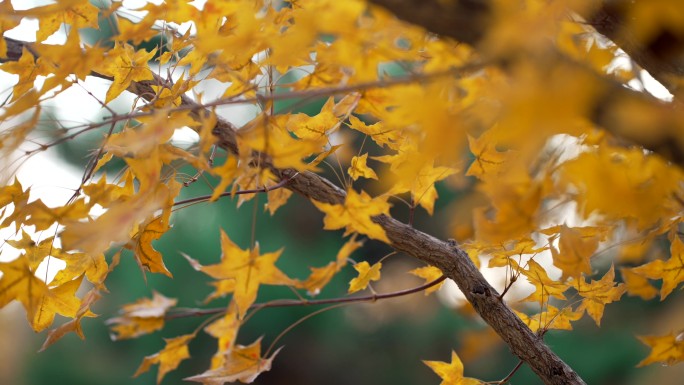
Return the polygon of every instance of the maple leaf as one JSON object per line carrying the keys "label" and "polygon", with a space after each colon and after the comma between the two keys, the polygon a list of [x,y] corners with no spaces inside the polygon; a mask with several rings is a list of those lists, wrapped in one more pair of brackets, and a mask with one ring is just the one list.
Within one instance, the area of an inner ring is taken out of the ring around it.
{"label": "maple leaf", "polygon": [[19,79],[13,89],[13,95],[11,101],[15,101],[33,87],[35,81],[38,76],[45,76],[54,72],[54,68],[42,58],[35,59],[32,53],[24,46],[22,55],[17,62],[8,62],[0,64],[0,70],[9,73],[18,75]]}
{"label": "maple leaf", "polygon": [[159,384],[165,375],[169,372],[176,369],[182,360],[190,358],[189,350],[187,345],[195,336],[195,334],[189,334],[167,339],[165,337],[165,347],[159,352],[149,356],[146,356],[141,364],[133,376],[136,377],[143,373],[148,371],[152,365],[158,364],[159,368],[157,376],[157,384]]}
{"label": "maple leaf", "polygon": [[261,337],[258,340],[248,346],[236,345],[226,353],[226,357],[222,367],[214,369],[208,370],[201,374],[186,378],[184,379],[188,381],[200,382],[206,385],[222,385],[227,382],[232,382],[239,381],[245,383],[250,383],[254,381],[258,375],[271,369],[273,358],[279,353],[280,347],[267,358],[261,357]]}
{"label": "maple leaf", "polygon": [[554,265],[562,270],[562,280],[568,277],[579,278],[583,274],[591,274],[591,268],[590,259],[597,250],[600,241],[604,240],[607,232],[605,228],[591,227],[577,227],[571,228],[564,224],[548,229],[542,230],[542,233],[549,234],[556,234],[560,237],[559,244],[559,248],[551,247],[551,253],[553,257]]}
{"label": "maple leaf", "polygon": [[349,116],[349,127],[353,129],[361,132],[367,135],[380,146],[386,146],[395,150],[398,146],[396,144],[400,138],[400,131],[393,129],[386,128],[381,121],[371,125],[367,125],[355,116]]}
{"label": "maple leaf", "polygon": [[224,316],[206,326],[204,329],[205,332],[213,337],[217,338],[218,349],[216,353],[212,358],[210,369],[217,369],[223,366],[226,360],[227,355],[225,353],[229,351],[234,347],[239,329],[242,323],[238,317],[236,305],[231,301]]}
{"label": "maple leaf", "polygon": [[40,15],[39,20],[40,27],[36,35],[37,41],[42,42],[58,30],[62,23],[71,25],[76,30],[80,28],[87,27],[98,29],[98,8],[88,2],[84,2],[77,0],[65,0],[58,3],[34,8],[30,10],[33,15]]}
{"label": "maple leaf", "polygon": [[378,180],[378,177],[374,170],[368,167],[366,163],[367,162],[368,154],[366,153],[361,156],[357,156],[353,157],[351,161],[351,165],[347,171],[350,177],[354,180],[356,180],[360,177],[374,179]]}
{"label": "maple leaf", "polygon": [[583,314],[583,311],[574,311],[569,307],[565,307],[561,309],[551,305],[548,305],[545,311],[539,314],[529,316],[523,313],[513,310],[529,328],[534,332],[541,330],[547,330],[551,329],[562,330],[572,330],[571,321],[576,321],[582,318]]}
{"label": "maple leaf", "polygon": [[347,263],[349,256],[357,249],[363,245],[363,241],[356,241],[356,234],[354,234],[342,247],[338,252],[335,261],[329,263],[323,267],[311,267],[311,273],[307,279],[298,283],[297,287],[306,289],[308,295],[313,296],[318,295],[324,286],[328,284],[335,274],[341,270]]}
{"label": "maple leaf", "polygon": [[304,139],[318,139],[327,136],[329,131],[335,128],[339,125],[339,120],[333,111],[334,105],[334,98],[330,97],[316,116],[312,117],[302,113],[290,115],[286,123],[285,127],[299,138]]}
{"label": "maple leaf", "polygon": [[106,94],[105,103],[108,103],[126,90],[133,81],[141,81],[153,79],[153,75],[147,64],[154,56],[157,50],[156,48],[149,52],[143,50],[135,51],[133,47],[127,44],[117,44],[116,47],[108,52],[108,56],[115,59],[105,61],[107,62],[104,73],[114,78],[113,82]]}
{"label": "maple leaf", "polygon": [[499,172],[502,168],[507,158],[505,154],[497,151],[487,132],[477,139],[476,139],[468,135],[468,141],[471,152],[475,155],[475,159],[470,166],[465,175],[470,176],[475,176],[479,178],[488,177],[495,177],[499,176]]}
{"label": "maple leaf", "polygon": [[113,318],[107,321],[107,325],[115,325],[111,327],[114,334],[110,337],[114,340],[134,338],[161,329],[164,325],[164,317],[167,311],[177,303],[177,299],[168,298],[153,290],[153,295],[152,299],[143,298],[132,304],[124,305],[121,310],[122,316]]}
{"label": "maple leaf", "polygon": [[29,321],[34,331],[39,332],[51,326],[54,320],[55,315],[58,314],[71,318],[75,317],[80,307],[81,300],[75,296],[77,291],[81,285],[83,276],[55,287],[49,288],[39,300],[39,303],[29,316]]}
{"label": "maple leaf", "polygon": [[[408,272],[410,273],[424,279],[426,284],[434,281],[438,279],[443,276],[442,272],[439,268],[432,266],[425,266],[423,267],[417,268]],[[429,295],[429,294],[438,290],[441,288],[444,282],[441,283],[428,288],[424,291],[425,295]]]}
{"label": "maple leaf", "polygon": [[32,322],[38,313],[44,297],[49,290],[46,284],[41,280],[35,276],[35,267],[31,268],[28,258],[23,254],[11,262],[0,262],[0,272],[4,273],[0,279],[0,309],[13,300],[17,300],[22,304],[26,311],[29,322]]}
{"label": "maple leaf", "polygon": [[370,281],[376,281],[380,280],[381,276],[380,270],[382,266],[381,262],[376,263],[371,266],[367,261],[363,261],[354,265],[354,269],[358,272],[358,276],[354,278],[349,282],[349,286],[348,293],[353,293],[365,289],[369,285]]}
{"label": "maple leaf", "polygon": [[614,281],[615,275],[613,265],[610,269],[599,281],[592,280],[591,283],[587,283],[582,279],[570,281],[571,286],[575,288],[580,296],[584,298],[577,311],[586,310],[599,327],[604,310],[605,305],[619,300],[624,293],[626,289],[624,284],[619,284],[616,286]]}
{"label": "maple leaf", "polygon": [[233,301],[237,306],[238,316],[242,319],[249,308],[256,300],[258,289],[261,284],[276,285],[287,285],[294,286],[296,281],[288,277],[276,267],[275,263],[282,253],[282,249],[276,252],[260,255],[258,242],[251,250],[243,250],[233,243],[225,232],[221,228],[221,263],[203,266],[186,256],[194,268],[218,280],[235,280],[233,291]]}
{"label": "maple leaf", "polygon": [[660,291],[660,299],[663,300],[676,288],[678,284],[684,281],[684,244],[677,235],[672,242],[670,249],[671,257],[666,261],[658,259],[632,269],[633,272],[647,277],[653,279],[663,279],[663,284]]}
{"label": "maple leaf", "polygon": [[[0,35],[4,35],[4,32],[12,29],[21,23],[21,18],[16,16],[15,11],[10,1],[0,3]],[[5,58],[7,55],[7,43],[4,39],[0,39],[0,58]]]}
{"label": "maple leaf", "polygon": [[657,295],[658,291],[654,286],[649,283],[648,279],[634,270],[629,268],[621,268],[620,271],[625,285],[626,291],[630,296],[638,296],[646,300],[651,299]]}
{"label": "maple leaf", "polygon": [[91,317],[95,316],[90,310],[91,305],[102,297],[97,289],[91,289],[82,299],[80,306],[72,320],[69,321],[50,331],[45,341],[41,347],[40,351],[43,351],[56,342],[69,332],[74,332],[82,339],[86,338],[82,330],[81,323],[83,317]]}
{"label": "maple leaf", "polygon": [[570,287],[568,285],[552,279],[548,275],[545,269],[538,263],[533,260],[529,260],[527,269],[521,271],[521,273],[527,277],[528,281],[535,286],[535,291],[523,301],[537,301],[542,304],[548,301],[553,297],[563,300],[567,298],[562,294]]}
{"label": "maple leaf", "polygon": [[638,336],[639,340],[651,348],[651,351],[648,356],[636,366],[640,367],[657,362],[661,362],[666,365],[672,365],[684,361],[684,341],[682,333],[673,333],[660,336]]}
{"label": "maple leaf", "polygon": [[344,204],[336,205],[314,201],[313,202],[315,206],[326,214],[324,218],[324,229],[330,230],[345,228],[345,235],[355,232],[367,235],[371,238],[383,241],[389,244],[390,242],[381,226],[373,222],[371,218],[378,215],[389,215],[390,205],[385,197],[372,198],[365,192],[357,193],[351,188],[347,193]]}
{"label": "maple leaf", "polygon": [[452,350],[451,363],[449,363],[438,361],[422,361],[428,366],[442,379],[440,385],[475,385],[482,384],[482,381],[473,378],[463,377],[464,368],[460,359],[456,353]]}

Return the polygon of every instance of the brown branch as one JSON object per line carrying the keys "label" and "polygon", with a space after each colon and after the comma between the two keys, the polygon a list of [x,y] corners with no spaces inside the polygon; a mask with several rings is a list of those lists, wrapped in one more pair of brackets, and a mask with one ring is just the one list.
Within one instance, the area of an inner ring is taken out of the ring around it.
{"label": "brown branch", "polygon": [[[383,227],[394,249],[415,257],[440,269],[446,277],[454,280],[476,311],[499,335],[509,346],[512,352],[527,364],[548,385],[584,384],[580,377],[554,353],[512,311],[505,303],[498,298],[498,294],[485,279],[463,250],[413,228],[392,218],[383,215],[372,219]],[[326,203],[339,204],[344,203],[346,192],[319,175],[309,172],[301,172],[291,169],[277,169],[262,154],[256,154],[262,165],[269,168],[282,180],[291,179],[286,187],[310,199]],[[213,132],[221,149],[238,154],[236,127],[225,119],[218,117],[216,126]],[[156,94],[151,85],[168,85],[165,80],[155,75],[154,80],[132,83],[128,90],[148,100],[153,100]],[[188,107],[197,115],[210,112],[184,95],[181,104]]]}
{"label": "brown branch", "polygon": [[[257,309],[283,307],[311,306],[350,303],[373,302],[386,299],[395,298],[421,292],[439,284],[448,278],[444,275],[432,281],[416,287],[382,294],[375,294],[363,296],[336,298],[316,300],[276,300],[263,303],[252,304],[249,309]],[[221,308],[199,309],[192,309],[166,315],[165,318],[167,320],[186,317],[199,316],[218,314],[226,311],[226,306]]]}

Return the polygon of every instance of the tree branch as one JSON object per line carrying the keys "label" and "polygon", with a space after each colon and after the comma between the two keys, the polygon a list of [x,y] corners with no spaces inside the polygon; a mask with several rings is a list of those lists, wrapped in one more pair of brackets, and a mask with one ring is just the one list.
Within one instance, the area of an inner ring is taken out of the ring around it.
{"label": "tree branch", "polygon": [[[445,276],[455,281],[467,299],[478,313],[499,335],[508,345],[513,353],[526,363],[542,380],[545,384],[552,385],[584,384],[581,378],[566,364],[535,334],[525,325],[499,297],[497,292],[486,280],[464,251],[452,244],[443,241],[387,216],[382,215],[372,219],[383,227],[394,249],[415,257],[442,270]],[[293,169],[278,169],[268,162],[267,157],[261,157],[264,166],[272,169],[281,179],[291,179],[286,187],[310,199],[333,204],[341,204],[345,200],[346,192],[321,176],[310,172],[299,172]],[[218,141],[218,145],[227,151],[237,154],[238,150],[235,126],[219,116],[213,132]],[[156,94],[151,86],[168,84],[156,75],[153,80],[133,83],[128,90],[148,100],[153,99]],[[194,114],[209,112],[189,98],[183,96],[181,104],[191,106]],[[18,55],[7,59],[17,61]]]}

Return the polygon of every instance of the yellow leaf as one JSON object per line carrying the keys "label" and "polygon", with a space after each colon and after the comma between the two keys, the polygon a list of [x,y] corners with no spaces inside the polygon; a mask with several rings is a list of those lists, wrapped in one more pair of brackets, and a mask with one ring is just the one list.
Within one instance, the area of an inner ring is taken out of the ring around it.
{"label": "yellow leaf", "polygon": [[576,310],[579,311],[586,310],[589,314],[599,327],[604,310],[605,305],[619,300],[625,291],[625,285],[621,284],[615,285],[614,279],[615,275],[613,265],[610,269],[598,282],[593,280],[589,284],[582,278],[569,282],[577,291],[580,296],[584,298],[581,304]]}
{"label": "yellow leaf", "polygon": [[245,383],[250,383],[254,381],[258,375],[271,369],[272,361],[281,349],[277,349],[269,358],[261,357],[261,337],[258,340],[248,346],[236,345],[227,351],[225,361],[221,367],[206,371],[198,375],[183,379],[189,381],[200,382],[206,385],[223,384],[227,382],[234,382],[239,381]]}
{"label": "yellow leaf", "polygon": [[591,274],[591,268],[590,259],[597,250],[600,241],[604,240],[606,235],[606,229],[594,227],[578,227],[570,228],[564,224],[541,232],[548,234],[556,233],[560,236],[559,245],[559,250],[551,246],[551,252],[553,257],[554,265],[562,270],[562,280],[568,277],[579,278],[583,274]]}
{"label": "yellow leaf", "polygon": [[428,366],[442,379],[441,385],[475,385],[482,384],[482,382],[476,379],[472,378],[463,377],[464,369],[462,362],[456,353],[452,350],[451,363],[436,361],[422,361]]}
{"label": "yellow leaf", "polygon": [[630,296],[638,296],[645,300],[651,299],[657,295],[658,291],[654,286],[650,284],[647,278],[642,275],[637,273],[634,269],[626,268],[621,268],[620,271],[625,285],[626,291]]}
{"label": "yellow leaf", "polygon": [[31,9],[31,13],[42,15],[39,18],[40,27],[36,35],[37,42],[42,42],[58,30],[62,23],[68,24],[75,30],[85,27],[98,29],[98,8],[88,2],[73,0],[66,0],[58,3]]}
{"label": "yellow leaf", "polygon": [[667,261],[658,259],[638,267],[631,269],[636,273],[652,279],[663,279],[663,284],[660,291],[661,301],[665,299],[677,286],[680,283],[684,281],[684,244],[677,235],[671,244],[670,250],[671,256]]}
{"label": "yellow leaf", "polygon": [[289,116],[285,126],[287,130],[293,132],[299,139],[318,139],[327,135],[328,131],[337,127],[339,120],[333,112],[334,100],[331,96],[323,107],[319,114],[313,117],[309,117],[308,115],[301,113]]}
{"label": "yellow leaf", "polygon": [[105,103],[108,103],[126,90],[133,81],[140,81],[153,79],[152,71],[147,64],[156,54],[156,48],[149,52],[143,50],[135,51],[133,47],[127,44],[122,45],[118,45],[113,49],[108,52],[108,56],[106,74],[112,76],[114,79],[106,94]]}
{"label": "yellow leaf", "polygon": [[190,356],[187,344],[195,337],[195,333],[168,339],[165,338],[165,346],[162,350],[155,354],[145,357],[142,363],[133,376],[135,377],[149,370],[152,365],[159,364],[159,369],[157,376],[157,384],[159,384],[165,375],[169,372],[177,368],[181,361],[191,357]]}
{"label": "yellow leaf", "polygon": [[45,341],[41,347],[40,351],[43,351],[60,339],[69,332],[75,332],[81,339],[85,339],[81,326],[81,321],[83,317],[90,317],[95,316],[90,310],[91,305],[102,297],[97,289],[91,289],[84,297],[77,312],[73,319],[50,331]]}
{"label": "yellow leaf", "polygon": [[389,244],[390,242],[381,226],[373,222],[371,218],[378,215],[388,215],[390,206],[385,197],[371,198],[366,192],[357,193],[353,189],[348,191],[344,204],[340,205],[336,205],[314,201],[315,206],[326,214],[324,221],[324,229],[336,229],[345,228],[345,235],[354,232],[360,233]]}
{"label": "yellow leaf", "polygon": [[83,276],[80,277],[56,287],[49,289],[39,301],[39,304],[29,321],[34,331],[39,332],[51,326],[57,313],[67,317],[75,317],[81,302],[75,295],[81,284]]}
{"label": "yellow leaf", "polygon": [[682,338],[682,333],[672,333],[661,336],[639,336],[638,339],[643,343],[650,347],[651,351],[648,356],[637,365],[640,367],[656,362],[660,362],[666,365],[672,365],[684,361],[684,338]]}
{"label": "yellow leaf", "polygon": [[154,291],[152,299],[141,299],[132,304],[124,305],[121,310],[122,316],[108,320],[106,324],[111,325],[113,340],[126,339],[133,338],[159,330],[164,327],[164,317],[167,311],[177,303],[177,299],[168,298]]}
{"label": "yellow leaf", "polygon": [[467,176],[475,176],[479,178],[488,177],[495,177],[499,175],[503,165],[505,163],[506,157],[503,153],[497,151],[495,147],[495,143],[492,143],[487,132],[477,139],[470,136],[468,136],[469,147],[475,158],[466,173]]}
{"label": "yellow leaf", "polygon": [[561,330],[572,330],[571,321],[576,321],[582,318],[583,311],[572,311],[571,307],[566,307],[559,309],[552,305],[548,305],[545,311],[539,314],[529,316],[523,313],[513,310],[529,328],[535,333],[540,330],[548,330],[552,329]]}
{"label": "yellow leaf", "polygon": [[350,294],[364,289],[369,285],[370,281],[378,281],[381,277],[380,269],[383,265],[379,262],[371,266],[368,262],[364,261],[354,265],[354,269],[358,272],[358,276],[350,281],[348,291]]}
{"label": "yellow leaf", "polygon": [[568,285],[552,279],[548,275],[545,269],[539,264],[533,260],[529,260],[527,269],[520,272],[526,276],[529,282],[535,286],[535,291],[523,301],[537,301],[541,304],[544,304],[549,301],[551,297],[565,300],[566,298],[563,294],[569,287]]}
{"label": "yellow leaf", "polygon": [[372,125],[367,125],[355,116],[349,116],[349,127],[367,135],[380,146],[386,146],[393,149],[397,148],[396,144],[400,138],[400,131],[393,129],[385,128],[382,122],[378,122]]}
{"label": "yellow leaf", "polygon": [[218,280],[235,279],[233,301],[237,306],[238,315],[241,320],[249,308],[256,300],[258,289],[261,284],[276,285],[295,285],[296,281],[288,277],[276,267],[275,263],[280,256],[282,250],[272,253],[260,255],[258,242],[252,250],[243,250],[233,243],[223,230],[221,230],[221,262],[213,265],[202,266],[192,260],[196,269]]}
{"label": "yellow leaf", "polygon": [[238,318],[236,307],[234,303],[228,305],[228,310],[224,316],[206,326],[204,329],[206,333],[218,339],[218,351],[212,358],[211,369],[216,369],[222,367],[226,360],[226,356],[225,352],[229,351],[234,347],[241,322]]}
{"label": "yellow leaf", "polygon": [[29,322],[33,321],[41,306],[42,300],[49,290],[45,283],[35,276],[35,271],[30,268],[29,261],[27,257],[23,255],[10,262],[0,262],[0,272],[4,273],[0,279],[0,309],[13,300],[18,300],[22,304],[26,311]]}
{"label": "yellow leaf", "polygon": [[350,176],[353,180],[357,180],[360,177],[374,179],[378,179],[377,175],[374,170],[373,170],[366,165],[368,155],[367,153],[360,156],[354,156],[351,161],[351,165],[347,171]]}
{"label": "yellow leaf", "polygon": [[[440,278],[443,274],[441,270],[433,266],[424,266],[426,267],[417,268],[408,272],[424,279],[426,284],[434,281]],[[425,295],[429,295],[429,294],[438,290],[442,286],[444,282],[429,288],[424,291]]]}

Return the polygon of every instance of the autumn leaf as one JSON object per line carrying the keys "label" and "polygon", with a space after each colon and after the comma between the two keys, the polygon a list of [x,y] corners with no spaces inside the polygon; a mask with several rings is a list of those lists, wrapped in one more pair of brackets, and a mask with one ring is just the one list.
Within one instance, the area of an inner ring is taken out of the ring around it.
{"label": "autumn leaf", "polygon": [[604,240],[607,232],[605,228],[591,227],[577,227],[571,228],[564,224],[548,229],[542,230],[542,233],[549,234],[557,234],[559,238],[559,248],[551,247],[550,249],[554,261],[554,265],[563,271],[562,280],[569,277],[578,278],[583,274],[591,274],[591,268],[590,259],[597,250],[600,241]]}
{"label": "autumn leaf", "polygon": [[660,362],[666,365],[672,365],[684,361],[684,341],[682,338],[682,333],[673,333],[660,336],[639,336],[638,339],[643,343],[651,348],[651,351],[648,356],[637,365],[639,367],[651,364],[656,362]]}
{"label": "autumn leaf", "polygon": [[149,52],[142,50],[137,51],[131,46],[127,44],[119,44],[113,49],[109,51],[108,56],[115,59],[109,60],[107,62],[105,73],[114,78],[112,83],[106,94],[105,103],[108,103],[126,90],[133,81],[139,81],[150,80],[153,78],[152,73],[147,64],[156,54],[156,48]]}
{"label": "autumn leaf", "polygon": [[390,205],[384,197],[371,198],[366,192],[357,193],[351,188],[347,193],[344,204],[336,205],[314,201],[315,206],[326,214],[324,221],[324,229],[331,230],[345,228],[345,235],[355,232],[367,235],[371,238],[383,241],[389,244],[390,242],[381,226],[373,222],[371,218],[378,215],[389,214]]}
{"label": "autumn leaf", "polygon": [[570,287],[568,285],[552,279],[548,275],[545,269],[538,263],[533,260],[529,260],[527,269],[521,270],[521,273],[526,276],[529,282],[535,286],[535,291],[523,300],[528,301],[536,301],[543,304],[549,301],[552,296],[559,299],[566,299],[563,293]]}
{"label": "autumn leaf", "polygon": [[347,172],[352,179],[356,180],[360,177],[372,179],[378,179],[377,174],[372,169],[368,167],[366,163],[368,157],[367,153],[360,156],[356,156],[352,158],[350,167]]}
{"label": "autumn leaf", "polygon": [[271,369],[272,362],[275,356],[279,353],[280,349],[278,349],[267,358],[261,356],[261,337],[258,340],[248,346],[236,345],[227,351],[225,361],[220,368],[212,369],[208,370],[201,374],[186,378],[186,381],[200,382],[206,385],[217,385],[226,383],[239,381],[245,383],[250,383],[254,381],[258,375]]}
{"label": "autumn leaf", "polygon": [[521,320],[535,333],[541,330],[549,330],[553,329],[560,330],[573,330],[571,322],[580,320],[585,312],[581,311],[574,311],[569,307],[564,307],[561,309],[551,305],[547,305],[546,310],[541,313],[533,315],[528,315],[514,310]]}
{"label": "autumn leaf", "polygon": [[10,262],[0,262],[0,272],[4,273],[0,279],[0,309],[15,299],[21,303],[26,311],[29,322],[33,323],[42,305],[43,299],[48,293],[49,289],[45,283],[34,275],[36,266],[31,268],[27,257],[23,255]]}
{"label": "autumn leaf", "polygon": [[91,4],[73,0],[67,0],[59,3],[35,8],[31,10],[33,14],[42,15],[39,18],[40,27],[36,35],[37,41],[42,42],[58,30],[62,23],[71,25],[76,30],[83,27],[98,28],[98,8]]}
{"label": "autumn leaf", "polygon": [[311,267],[311,273],[307,279],[298,283],[297,287],[306,289],[308,295],[313,296],[318,295],[324,286],[326,286],[335,275],[338,272],[346,265],[349,257],[354,251],[363,245],[363,241],[356,241],[356,234],[354,234],[342,247],[338,252],[335,261],[329,263],[325,266],[321,267]]}
{"label": "autumn leaf", "polygon": [[349,282],[349,286],[348,293],[353,293],[365,289],[370,283],[370,281],[376,281],[380,280],[381,275],[380,270],[382,266],[381,262],[376,263],[371,266],[368,262],[364,261],[354,265],[354,269],[358,272],[358,276]]}
{"label": "autumn leaf", "polygon": [[586,310],[599,327],[604,310],[605,305],[619,300],[624,293],[626,289],[624,284],[615,284],[614,280],[615,276],[613,265],[610,269],[599,281],[592,280],[589,284],[583,278],[570,281],[570,285],[575,288],[580,296],[584,298],[576,310],[579,311]]}
{"label": "autumn leaf", "polygon": [[111,337],[114,340],[133,338],[159,330],[164,326],[164,317],[169,309],[177,304],[177,299],[168,298],[154,291],[152,299],[141,299],[132,304],[124,305],[121,311],[122,315],[108,320],[106,324],[110,325],[113,333]]}
{"label": "autumn leaf", "polygon": [[136,377],[143,373],[148,371],[152,365],[159,365],[157,377],[157,384],[159,384],[165,375],[169,372],[177,368],[180,362],[190,357],[187,344],[195,337],[195,334],[188,334],[168,339],[165,338],[165,347],[157,353],[145,357],[142,363],[133,376]]}
{"label": "autumn leaf", "polygon": [[476,139],[468,135],[468,140],[470,151],[474,154],[475,158],[465,175],[471,176],[475,176],[479,178],[488,177],[497,177],[504,164],[507,159],[505,155],[496,150],[495,146],[495,142],[491,141],[488,134],[483,134],[480,138]]}
{"label": "autumn leaf", "polygon": [[672,242],[670,247],[671,257],[666,261],[658,259],[632,269],[633,272],[652,279],[663,279],[663,284],[660,291],[660,299],[663,300],[676,288],[678,284],[684,281],[684,244],[677,235]]}
{"label": "autumn leaf", "polygon": [[[410,273],[424,279],[426,284],[434,281],[438,279],[444,275],[441,270],[433,266],[426,266],[411,270]],[[443,282],[428,288],[424,292],[426,296],[438,290],[442,287],[443,283]]]}
{"label": "autumn leaf", "polygon": [[621,268],[620,270],[625,286],[627,294],[631,296],[638,296],[645,300],[651,299],[657,295],[658,291],[653,285],[651,285],[646,277],[635,272],[634,269],[626,268]]}
{"label": "autumn leaf", "polygon": [[82,299],[80,306],[72,320],[69,321],[50,331],[45,341],[41,347],[40,351],[43,351],[56,342],[69,332],[75,332],[81,339],[85,338],[82,328],[81,323],[83,317],[91,317],[96,316],[90,310],[91,305],[102,297],[101,296],[98,290],[94,288],[89,291]]}
{"label": "autumn leaf", "polygon": [[288,277],[276,267],[275,263],[281,255],[282,250],[261,255],[258,243],[250,250],[243,250],[233,243],[223,230],[221,230],[221,263],[203,266],[186,256],[196,270],[201,271],[217,280],[235,280],[233,291],[233,301],[237,306],[239,317],[243,318],[248,309],[256,300],[258,289],[261,284],[274,285],[295,285],[296,281]]}
{"label": "autumn leaf", "polygon": [[382,122],[378,122],[372,125],[367,125],[355,116],[350,116],[349,121],[349,127],[353,129],[361,132],[367,135],[380,146],[386,146],[390,148],[396,148],[396,142],[398,142],[400,138],[400,131],[393,129],[385,128]]}
{"label": "autumn leaf", "polygon": [[473,378],[463,377],[464,369],[462,362],[456,353],[452,350],[451,363],[436,361],[422,361],[430,368],[442,379],[441,385],[475,385],[482,384],[481,381]]}

